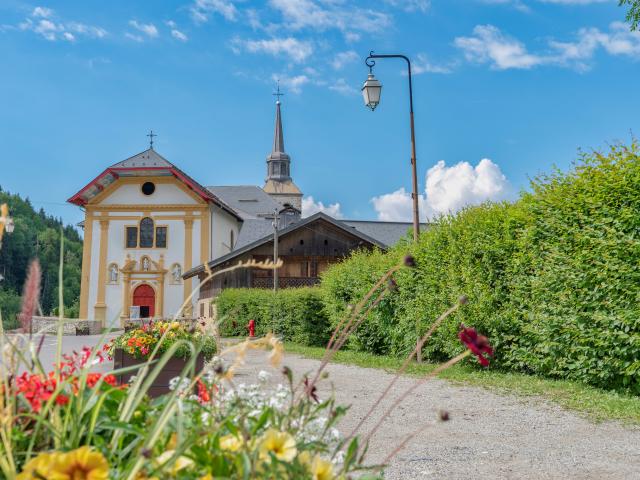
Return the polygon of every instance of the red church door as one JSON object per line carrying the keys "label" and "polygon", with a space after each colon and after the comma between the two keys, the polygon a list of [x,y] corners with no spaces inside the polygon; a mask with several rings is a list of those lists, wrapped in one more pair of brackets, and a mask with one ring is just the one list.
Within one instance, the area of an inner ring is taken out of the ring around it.
{"label": "red church door", "polygon": [[140,318],[149,318],[154,316],[155,310],[155,293],[152,287],[143,283],[134,289],[133,296],[133,306],[140,306]]}

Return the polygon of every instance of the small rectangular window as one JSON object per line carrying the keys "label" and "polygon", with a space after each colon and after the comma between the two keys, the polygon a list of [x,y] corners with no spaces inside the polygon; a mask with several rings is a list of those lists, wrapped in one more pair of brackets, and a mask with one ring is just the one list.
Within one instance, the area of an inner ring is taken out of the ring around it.
{"label": "small rectangular window", "polygon": [[156,248],[166,248],[167,244],[167,227],[156,227]]}
{"label": "small rectangular window", "polygon": [[126,248],[136,248],[137,246],[138,228],[136,227],[126,227]]}

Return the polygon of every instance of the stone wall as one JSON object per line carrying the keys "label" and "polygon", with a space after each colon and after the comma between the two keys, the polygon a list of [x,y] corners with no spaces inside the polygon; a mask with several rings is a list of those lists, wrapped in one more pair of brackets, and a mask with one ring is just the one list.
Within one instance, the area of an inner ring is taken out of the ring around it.
{"label": "stone wall", "polygon": [[[64,335],[96,335],[101,333],[102,327],[100,321],[90,320],[64,319],[63,332]],[[32,319],[32,332],[35,333],[40,332],[45,329],[47,334],[56,334],[59,319],[56,317],[42,317],[34,316]]]}

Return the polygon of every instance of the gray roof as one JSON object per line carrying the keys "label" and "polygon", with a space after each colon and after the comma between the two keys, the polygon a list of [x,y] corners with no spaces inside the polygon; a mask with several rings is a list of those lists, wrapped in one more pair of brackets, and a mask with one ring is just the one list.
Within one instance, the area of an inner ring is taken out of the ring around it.
{"label": "gray roof", "polygon": [[[367,235],[321,212],[319,212],[298,222],[294,223],[283,229],[279,230],[279,236],[281,237],[300,228],[306,227],[309,224],[318,220],[324,220],[343,230],[351,233],[357,237],[371,244],[386,249],[386,245]],[[268,242],[273,241],[273,236],[269,234],[241,247],[235,249],[228,254],[208,262],[209,268],[214,268]],[[196,275],[204,271],[204,265],[200,265],[184,273],[182,277],[186,279]],[[261,221],[268,223],[265,219]]]}
{"label": "gray roof", "polygon": [[207,189],[236,211],[245,219],[257,219],[269,215],[273,215],[274,211],[282,208],[280,204],[277,202],[260,187],[251,185],[245,185],[241,186],[208,186]]}
{"label": "gray roof", "polygon": [[273,219],[246,219],[242,224],[237,240],[234,246],[234,250],[241,248],[257,240],[273,233]]}
{"label": "gray roof", "polygon": [[[336,220],[339,222],[348,226],[388,247],[394,245],[403,238],[408,236],[413,223],[407,222],[365,221],[353,220]],[[246,219],[243,223],[236,242],[234,246],[234,251],[273,233],[272,219],[261,218],[257,219]],[[423,223],[422,228],[427,228]]]}
{"label": "gray roof", "polygon": [[342,220],[342,222],[375,239],[388,246],[395,245],[399,240],[408,235],[409,231],[412,227],[412,223],[408,222],[365,221],[354,220]]}

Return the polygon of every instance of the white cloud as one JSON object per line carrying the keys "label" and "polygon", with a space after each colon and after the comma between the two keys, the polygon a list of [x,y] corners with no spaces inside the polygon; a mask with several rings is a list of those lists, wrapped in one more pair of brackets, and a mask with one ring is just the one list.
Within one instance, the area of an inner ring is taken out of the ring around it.
{"label": "white cloud", "polygon": [[508,69],[512,68],[527,69],[545,62],[541,57],[528,53],[526,47],[519,40],[503,35],[497,27],[490,25],[479,25],[474,28],[472,37],[459,37],[455,39],[454,44],[463,51],[465,58],[469,61],[480,63],[490,63],[495,69]]}
{"label": "white cloud", "polygon": [[306,41],[301,41],[293,37],[287,37],[285,38],[276,38],[256,40],[244,40],[237,38],[233,39],[231,43],[231,48],[238,54],[242,49],[252,53],[265,53],[274,56],[279,56],[284,55],[288,57],[293,61],[297,63],[304,62],[313,52],[313,48],[311,43]]}
{"label": "white cloud", "polygon": [[361,39],[361,35],[357,33],[346,31],[348,32],[344,32],[345,41],[349,43],[353,43],[358,41]]}
{"label": "white cloud", "polygon": [[320,201],[316,202],[312,196],[309,196],[302,199],[302,217],[308,217],[319,212],[322,212],[330,216],[338,219],[343,218],[340,203],[330,204],[326,206]]}
{"label": "white cloud", "polygon": [[420,53],[416,57],[412,65],[412,74],[418,75],[425,73],[430,73],[447,74],[452,72],[451,66],[439,65],[431,63],[428,58],[425,54]]}
{"label": "white cloud", "polygon": [[91,38],[103,38],[107,36],[107,31],[102,28],[84,24],[76,22],[72,22],[68,24],[67,23],[66,28],[70,31],[77,34],[84,35]]}
{"label": "white cloud", "polygon": [[219,14],[227,20],[230,21],[236,21],[238,13],[238,11],[233,2],[228,0],[196,0],[189,9],[193,20],[197,23],[204,23],[208,21],[211,13]]}
{"label": "white cloud", "polygon": [[640,58],[640,32],[632,32],[624,22],[612,22],[609,27],[609,31],[602,31],[597,28],[583,28],[578,31],[574,41],[568,41],[548,40],[546,52],[538,53],[529,53],[525,45],[519,41],[501,33],[499,29],[491,25],[480,25],[475,27],[471,37],[459,37],[455,39],[455,45],[462,50],[466,59],[471,62],[489,64],[492,68],[501,70],[510,69],[527,69],[543,65],[553,65],[574,68],[580,71],[588,70],[590,66],[590,61],[600,48],[610,55]]}
{"label": "white cloud", "polygon": [[528,13],[531,11],[530,7],[521,0],[481,0],[482,3],[495,5],[507,5],[513,8],[522,12]]}
{"label": "white cloud", "polygon": [[286,27],[293,29],[299,29],[308,28],[322,31],[331,29],[335,29],[345,32],[363,31],[368,32],[378,32],[391,25],[391,18],[388,14],[371,9],[350,6],[348,2],[336,1],[326,1],[315,2],[311,0],[270,0],[269,5],[281,13],[286,23]]}
{"label": "white cloud", "polygon": [[[433,217],[439,214],[453,213],[468,205],[473,205],[491,200],[495,201],[507,198],[512,190],[509,183],[497,164],[488,159],[482,159],[475,167],[467,162],[461,162],[448,168],[443,160],[427,171],[425,193],[420,195],[419,202],[422,220]],[[389,221],[411,221],[413,205],[410,193],[401,188],[393,192],[375,197],[371,200],[380,220]]]}
{"label": "white cloud", "polygon": [[157,27],[151,23],[147,24],[141,23],[135,20],[130,20],[129,23],[130,26],[141,32],[150,38],[154,38],[158,37],[159,33]]}
{"label": "white cloud", "polygon": [[130,33],[131,32],[127,32],[123,35],[126,36],[124,37],[139,43],[144,42],[144,38],[142,36]]}
{"label": "white cloud", "polygon": [[356,52],[352,50],[340,52],[335,55],[331,63],[332,67],[336,70],[340,70],[346,65],[353,62],[358,60],[360,58]]}
{"label": "white cloud", "polygon": [[435,213],[444,213],[455,212],[468,205],[478,204],[490,200],[502,200],[509,194],[509,183],[501,171],[499,166],[485,157],[474,167],[468,162],[461,162],[448,168],[442,160],[428,170],[426,177],[426,201],[428,209]]}
{"label": "white cloud", "polygon": [[182,32],[176,29],[172,29],[171,32],[172,37],[183,42],[184,42],[188,41],[188,37]]}
{"label": "white cloud", "polygon": [[430,0],[383,0],[388,4],[395,7],[399,8],[407,12],[414,12],[419,11],[424,13],[429,10],[430,4]]}
{"label": "white cloud", "polygon": [[280,75],[273,74],[271,77],[272,82],[276,83],[277,81],[283,87],[289,91],[295,94],[301,93],[303,86],[307,84],[311,81],[309,77],[303,74],[299,75],[289,76],[284,74]]}
{"label": "white cloud", "polygon": [[37,6],[38,7],[35,7],[31,15],[33,17],[48,18],[52,16],[53,14],[53,10],[49,8]]}
{"label": "white cloud", "polygon": [[356,95],[360,92],[352,85],[346,82],[344,78],[340,78],[328,87],[330,90],[335,91],[341,94],[346,95]]}
{"label": "white cloud", "polygon": [[59,22],[53,19],[54,15],[54,10],[44,7],[37,7],[32,11],[31,15],[18,25],[18,30],[34,32],[49,41],[63,40],[73,42],[80,36],[92,38],[102,38],[107,36],[107,31],[102,28],[77,22]]}
{"label": "white cloud", "polygon": [[[372,198],[371,201],[377,213],[378,219],[382,221],[412,221],[413,204],[411,196],[403,187],[391,193],[385,194]],[[421,222],[426,218],[426,213],[424,208],[424,198],[421,194],[419,201]]]}

